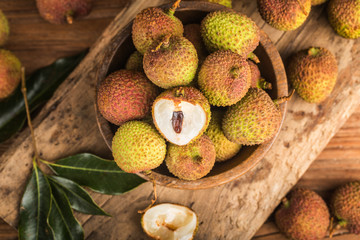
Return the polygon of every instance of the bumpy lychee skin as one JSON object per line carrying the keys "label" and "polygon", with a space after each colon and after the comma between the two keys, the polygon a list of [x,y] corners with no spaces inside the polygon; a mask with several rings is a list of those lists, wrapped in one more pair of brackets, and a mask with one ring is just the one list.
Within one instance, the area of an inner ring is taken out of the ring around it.
{"label": "bumpy lychee skin", "polygon": [[139,13],[134,20],[132,28],[132,36],[133,42],[136,48],[141,54],[145,54],[149,47],[152,46],[155,41],[158,41],[166,35],[171,34],[175,36],[182,36],[184,31],[182,23],[179,19],[174,16],[175,8],[165,11],[159,8],[148,8]]}
{"label": "bumpy lychee skin", "polygon": [[311,3],[312,6],[314,6],[322,4],[326,2],[328,0],[312,0]]}
{"label": "bumpy lychee skin", "polygon": [[264,90],[257,88],[250,88],[245,97],[240,100],[237,104],[229,107],[224,116],[222,128],[226,137],[231,141],[239,144],[250,145],[260,144],[272,138],[276,133],[280,127],[282,116],[277,104],[270,97]]}
{"label": "bumpy lychee skin", "polygon": [[253,61],[249,60],[246,61],[248,62],[251,72],[251,88],[271,89],[272,89],[272,84],[268,82],[263,78],[262,79],[260,71],[258,67]]}
{"label": "bumpy lychee skin", "polygon": [[216,153],[216,161],[218,162],[222,162],[232,158],[233,157],[240,151],[241,147],[241,145],[230,141],[226,138],[223,132],[221,127],[222,125],[222,120],[224,113],[225,112],[219,109],[217,109],[212,111],[212,114],[210,123],[205,133],[211,140],[213,143],[215,147]]}
{"label": "bumpy lychee skin", "polygon": [[203,42],[200,31],[200,25],[198,24],[188,24],[184,26],[184,37],[188,39],[194,46],[197,51],[198,56],[199,60],[199,64],[203,62],[208,54],[206,47]]}
{"label": "bumpy lychee skin", "polygon": [[0,46],[4,46],[7,41],[9,36],[9,26],[8,21],[6,17],[0,9]]}
{"label": "bumpy lychee skin", "polygon": [[240,100],[246,93],[250,87],[251,81],[251,71],[246,59],[237,54],[227,50],[220,50],[213,53],[206,58],[200,69],[198,77],[198,84],[202,92],[208,99],[210,103],[215,106],[229,106],[234,104]]}
{"label": "bumpy lychee skin", "polygon": [[336,189],[332,197],[331,203],[331,207],[334,214],[338,219],[341,226],[346,227],[351,233],[360,234],[360,181],[353,181],[355,182],[350,182]]}
{"label": "bumpy lychee skin", "polygon": [[167,167],[171,173],[181,179],[188,180],[194,180],[199,179],[207,175],[213,167],[215,163],[216,153],[215,148],[212,142],[208,136],[202,135],[200,138],[189,144],[184,146],[180,146],[172,144],[169,144],[165,161]]}
{"label": "bumpy lychee skin", "polygon": [[276,223],[280,230],[286,234],[286,236],[294,240],[317,240],[323,239],[326,235],[330,220],[330,215],[326,204],[320,196],[311,190],[299,188],[291,191],[289,200],[284,199],[282,204],[275,214]]}
{"label": "bumpy lychee skin", "polygon": [[40,14],[44,19],[51,23],[56,24],[60,24],[67,23],[71,24],[75,18],[79,18],[85,16],[89,14],[92,8],[93,4],[93,0],[36,0],[37,7]]}
{"label": "bumpy lychee skin", "polygon": [[261,78],[261,74],[259,69],[257,65],[252,61],[251,60],[247,60],[249,66],[251,71],[251,87],[258,87],[257,84],[258,80]]}
{"label": "bumpy lychee skin", "polygon": [[258,46],[260,37],[258,26],[251,19],[244,15],[233,11],[216,11],[208,14],[201,22],[201,34],[207,49],[211,52],[218,50],[230,50],[242,56],[246,56],[254,50]]}
{"label": "bumpy lychee skin", "polygon": [[166,91],[160,94],[155,100],[152,107],[152,115],[154,124],[163,137],[170,142],[177,145],[185,145],[198,138],[202,135],[208,126],[211,118],[210,104],[204,95],[200,91],[193,87],[178,87]]}
{"label": "bumpy lychee skin", "polygon": [[157,87],[150,82],[143,73],[130,70],[118,70],[107,77],[99,84],[97,92],[97,100],[98,108],[103,117],[110,122],[116,125],[120,125],[126,121],[145,118],[144,117],[151,112],[151,106],[158,93]]}
{"label": "bumpy lychee skin", "polygon": [[290,60],[287,70],[288,79],[292,84],[298,95],[306,101],[312,103],[318,103],[326,99],[332,91],[336,82],[337,76],[337,62],[333,54],[328,50],[324,48],[316,48],[315,47],[301,51],[295,54]]}
{"label": "bumpy lychee skin", "polygon": [[163,161],[166,154],[166,145],[165,141],[156,130],[156,129],[149,124],[139,121],[129,121],[120,126],[113,138],[112,143],[112,150],[114,159],[118,166],[124,171],[130,173],[136,173],[153,169],[159,166]]}
{"label": "bumpy lychee skin", "polygon": [[264,21],[273,27],[279,30],[284,31],[294,30],[301,26],[307,18],[310,12],[311,8],[311,0],[258,0],[258,9],[260,14]]}
{"label": "bumpy lychee skin", "polygon": [[21,78],[21,64],[19,60],[14,54],[7,50],[1,49],[0,50],[0,99],[8,97],[15,90],[19,83]]}
{"label": "bumpy lychee skin", "polygon": [[144,54],[143,65],[145,73],[150,80],[156,85],[162,88],[168,89],[174,87],[187,85],[194,79],[198,65],[198,59],[196,50],[193,44],[189,40],[184,37],[172,36],[168,35],[161,41],[156,43]]}
{"label": "bumpy lychee skin", "polygon": [[140,52],[136,51],[132,53],[127,60],[125,67],[125,69],[129,70],[133,70],[141,72],[145,71],[143,69],[143,56]]}
{"label": "bumpy lychee skin", "polygon": [[328,5],[327,9],[329,21],[335,31],[341,36],[345,38],[355,39],[360,37],[360,0],[331,0]]}

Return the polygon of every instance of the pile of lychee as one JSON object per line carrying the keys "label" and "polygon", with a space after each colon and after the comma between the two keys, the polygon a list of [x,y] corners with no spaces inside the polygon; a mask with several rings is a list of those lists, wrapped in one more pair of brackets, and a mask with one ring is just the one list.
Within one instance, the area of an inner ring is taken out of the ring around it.
{"label": "pile of lychee", "polygon": [[331,237],[335,230],[341,227],[348,229],[350,233],[360,234],[360,181],[353,181],[340,186],[334,191],[329,201],[330,211],[325,201],[315,192],[311,190],[302,188],[296,188],[289,194],[289,198],[284,198],[281,205],[275,213],[275,217],[276,223],[280,230],[289,238],[295,240],[318,240],[323,239],[327,234]]}
{"label": "pile of lychee", "polygon": [[[0,48],[0,101],[10,96],[15,90],[20,83],[21,75],[21,64],[19,60],[11,51]],[[7,43],[9,36],[10,30],[8,21],[6,17],[0,9],[0,47],[3,47]]]}
{"label": "pile of lychee", "polygon": [[253,52],[258,45],[260,37],[258,26],[247,16],[231,10],[218,11],[209,13],[200,24],[189,24],[184,26],[174,13],[181,1],[177,0],[170,9],[148,8],[137,14],[132,26],[132,38],[136,51],[128,58],[125,68],[113,72],[100,82],[97,89],[97,104],[99,111],[105,119],[119,127],[113,138],[112,149],[115,161],[122,170],[131,173],[146,171],[156,168],[164,162],[171,173],[181,179],[188,180],[195,180],[203,177],[209,173],[216,162],[229,160],[238,154],[242,145],[255,145],[268,141],[273,138],[279,129],[282,117],[279,106],[288,97],[272,100],[266,91],[271,85],[262,78],[257,64],[250,59],[258,60]]}
{"label": "pile of lychee", "polygon": [[265,22],[277,29],[283,31],[289,31],[297,29],[305,22],[308,17],[313,6],[322,4],[328,1],[327,8],[327,14],[329,22],[335,32],[342,37],[350,39],[356,39],[360,37],[360,0],[285,0],[257,0],[259,13]]}

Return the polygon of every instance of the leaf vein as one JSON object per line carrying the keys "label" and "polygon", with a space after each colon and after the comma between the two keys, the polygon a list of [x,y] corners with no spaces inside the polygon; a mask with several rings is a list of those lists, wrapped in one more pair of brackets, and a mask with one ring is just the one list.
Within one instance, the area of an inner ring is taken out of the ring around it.
{"label": "leaf vein", "polygon": [[98,172],[113,173],[119,173],[117,174],[125,173],[123,171],[119,170],[102,170],[92,169],[77,167],[61,165],[52,163],[49,165],[53,166],[66,169],[70,169],[86,171],[94,172]]}
{"label": "leaf vein", "polygon": [[62,211],[61,211],[59,206],[56,200],[54,198],[54,204],[55,204],[62,219],[66,228],[67,229],[69,234],[72,240],[73,238],[73,237],[70,230],[68,226],[68,224],[66,224],[66,221],[62,213]]}
{"label": "leaf vein", "polygon": [[37,218],[36,235],[36,239],[38,239],[39,235],[39,229],[40,213],[40,196],[41,192],[40,194],[39,178],[37,166],[35,165],[34,167],[36,179],[37,193],[37,201],[38,199],[37,204],[38,205],[37,212]]}

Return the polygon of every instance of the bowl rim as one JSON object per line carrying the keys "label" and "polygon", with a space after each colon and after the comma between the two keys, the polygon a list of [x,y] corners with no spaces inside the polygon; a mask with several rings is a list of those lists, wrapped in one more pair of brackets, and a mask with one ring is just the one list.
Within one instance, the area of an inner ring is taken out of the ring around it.
{"label": "bowl rim", "polygon": [[[164,186],[179,189],[187,189],[191,190],[211,188],[217,186],[233,181],[251,170],[260,162],[271,147],[275,141],[280,131],[285,118],[287,102],[280,104],[280,109],[282,116],[280,125],[274,137],[264,143],[260,144],[248,158],[234,167],[216,175],[212,176],[206,176],[200,179],[191,181],[183,180],[173,176],[169,176],[153,171],[149,173],[141,172],[136,174],[144,179],[148,181],[154,181],[158,184]],[[284,66],[280,55],[275,46],[264,31],[260,28],[260,40],[259,45],[262,45],[265,52],[271,61],[274,73],[278,96],[288,96],[288,90],[287,79]],[[199,11],[210,12],[220,10],[227,10],[236,11],[218,4],[206,2],[201,2],[187,1],[181,3],[181,6],[176,11]],[[100,113],[97,106],[96,95],[95,97],[95,111],[97,124],[104,141],[112,152],[112,138],[113,134],[110,128],[110,124]],[[96,73],[97,87],[103,79],[98,78],[101,76],[106,76],[111,61],[114,57],[117,51],[122,44],[126,37],[123,37],[122,41],[116,46],[109,46],[107,50],[101,65]],[[134,17],[112,40],[119,39],[124,33],[127,28],[131,27]],[[168,8],[172,4],[165,4],[158,6],[161,8]]]}

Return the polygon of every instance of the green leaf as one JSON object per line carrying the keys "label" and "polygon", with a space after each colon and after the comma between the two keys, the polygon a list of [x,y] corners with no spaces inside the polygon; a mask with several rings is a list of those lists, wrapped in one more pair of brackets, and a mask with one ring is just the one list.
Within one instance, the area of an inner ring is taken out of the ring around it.
{"label": "green leaf", "polygon": [[42,172],[37,166],[35,160],[33,160],[33,170],[32,175],[26,187],[25,192],[22,199],[20,208],[19,233],[19,239],[33,240],[52,239],[52,234],[50,229],[47,223],[47,219],[51,208],[51,191],[50,186],[46,178]]}
{"label": "green leaf", "polygon": [[74,216],[71,208],[70,203],[66,195],[61,188],[57,187],[57,185],[50,182],[52,193],[52,205],[48,221],[53,233],[55,240],[75,240],[84,239],[84,233],[82,227],[79,223]]}
{"label": "green leaf", "polygon": [[[59,59],[49,66],[39,69],[26,80],[27,92],[27,96],[31,113],[48,100],[49,100],[57,88],[68,76],[71,73],[86,54],[86,51],[80,54],[75,56]],[[9,138],[23,127],[26,119],[26,114],[23,96],[21,92],[21,86],[19,86],[11,96],[0,102],[0,142],[1,142]]]}
{"label": "green leaf", "polygon": [[59,160],[55,163],[46,162],[53,170],[57,175],[74,181],[81,185],[86,186],[97,192],[114,195],[121,194],[130,190],[131,190],[146,181],[134,174],[126,173],[119,168],[113,160],[105,160],[91,154],[84,153],[65,158]]}
{"label": "green leaf", "polygon": [[110,216],[100,208],[93,200],[86,190],[79,185],[73,181],[61,177],[55,176],[51,176],[53,177],[49,177],[51,184],[56,186],[64,191],[64,192],[68,198],[72,208],[77,211],[87,214],[96,215],[101,215]]}

